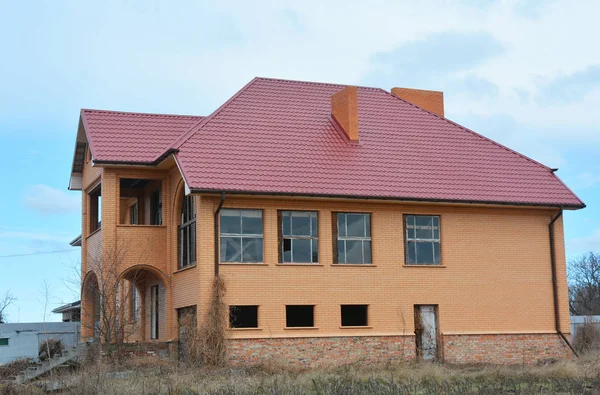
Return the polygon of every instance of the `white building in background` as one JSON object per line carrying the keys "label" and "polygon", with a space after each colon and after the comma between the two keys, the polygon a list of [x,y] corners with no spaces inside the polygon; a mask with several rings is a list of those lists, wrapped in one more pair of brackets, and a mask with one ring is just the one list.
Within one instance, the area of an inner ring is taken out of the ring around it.
{"label": "white building in background", "polygon": [[74,347],[78,344],[80,335],[80,322],[53,322],[51,323],[20,323],[0,324],[0,365],[6,364],[21,359],[34,359],[38,357],[39,345],[49,339],[61,340],[66,349]]}

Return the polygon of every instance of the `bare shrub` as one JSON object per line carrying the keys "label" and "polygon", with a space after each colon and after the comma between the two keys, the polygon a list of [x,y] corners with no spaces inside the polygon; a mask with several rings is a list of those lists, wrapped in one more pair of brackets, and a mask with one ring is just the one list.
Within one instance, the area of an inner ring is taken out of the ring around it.
{"label": "bare shrub", "polygon": [[27,368],[30,362],[26,359],[18,360],[13,362],[0,366],[0,381],[9,379]]}
{"label": "bare shrub", "polygon": [[39,347],[38,358],[42,361],[56,357],[61,355],[63,350],[64,350],[64,346],[61,340],[57,339],[48,339],[40,344]]}
{"label": "bare shrub", "polygon": [[586,318],[583,325],[579,327],[574,337],[573,342],[574,347],[579,353],[584,354],[596,351],[600,351],[600,324],[596,322],[589,318]]}
{"label": "bare shrub", "polygon": [[193,366],[203,365],[214,366],[222,366],[225,361],[225,354],[226,350],[225,339],[225,333],[227,322],[227,307],[223,300],[226,289],[224,279],[217,277],[213,280],[212,289],[211,302],[206,316],[201,326],[197,327],[197,319],[195,315],[188,315],[182,318],[180,324],[184,329],[186,338],[185,347],[186,362]]}

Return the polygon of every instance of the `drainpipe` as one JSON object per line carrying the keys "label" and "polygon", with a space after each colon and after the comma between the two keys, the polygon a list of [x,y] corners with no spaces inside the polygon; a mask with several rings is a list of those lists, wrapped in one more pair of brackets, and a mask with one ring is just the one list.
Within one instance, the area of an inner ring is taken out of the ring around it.
{"label": "drainpipe", "polygon": [[219,273],[219,263],[220,258],[219,249],[219,238],[220,234],[219,229],[219,215],[222,207],[225,201],[225,192],[221,192],[221,199],[219,204],[214,214],[214,257],[215,255],[214,269],[215,277],[218,277]]}
{"label": "drainpipe", "polygon": [[562,207],[557,214],[552,219],[549,224],[550,253],[551,255],[552,280],[553,290],[554,312],[555,320],[555,326],[556,332],[560,335],[563,340],[572,351],[576,357],[579,357],[578,353],[575,350],[564,334],[562,332],[560,326],[559,304],[558,297],[558,289],[557,278],[556,261],[555,242],[554,223],[561,217],[563,212]]}

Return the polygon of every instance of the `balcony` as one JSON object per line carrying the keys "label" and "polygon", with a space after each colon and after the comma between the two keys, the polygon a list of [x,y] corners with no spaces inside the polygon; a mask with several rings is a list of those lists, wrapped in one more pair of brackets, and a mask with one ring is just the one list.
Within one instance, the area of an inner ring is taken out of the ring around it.
{"label": "balcony", "polygon": [[117,240],[119,260],[122,267],[121,271],[129,267],[142,264],[154,266],[166,273],[167,249],[167,231],[166,226],[160,225],[117,225]]}

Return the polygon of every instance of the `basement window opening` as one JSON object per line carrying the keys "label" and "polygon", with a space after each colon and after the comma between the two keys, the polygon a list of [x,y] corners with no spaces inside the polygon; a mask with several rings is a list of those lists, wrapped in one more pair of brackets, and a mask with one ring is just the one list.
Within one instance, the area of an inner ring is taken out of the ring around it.
{"label": "basement window opening", "polygon": [[286,326],[291,328],[296,327],[314,327],[314,305],[286,305]]}
{"label": "basement window opening", "polygon": [[120,202],[119,223],[123,225],[162,225],[162,184],[161,180],[153,179],[143,179],[121,178],[119,182],[120,188]]}
{"label": "basement window opening", "polygon": [[234,329],[243,328],[258,328],[258,306],[253,305],[251,306],[230,306],[230,328]]}
{"label": "basement window opening", "polygon": [[9,338],[0,338],[0,346],[9,346]]}
{"label": "basement window opening", "polygon": [[279,236],[280,251],[279,258],[280,263],[318,263],[318,216],[317,212],[294,211],[279,211],[279,227],[280,231]]}
{"label": "basement window opening", "polygon": [[405,215],[405,251],[405,261],[407,265],[440,265],[440,216],[414,215]]}
{"label": "basement window opening", "polygon": [[341,327],[353,327],[368,326],[368,305],[341,305]]}

